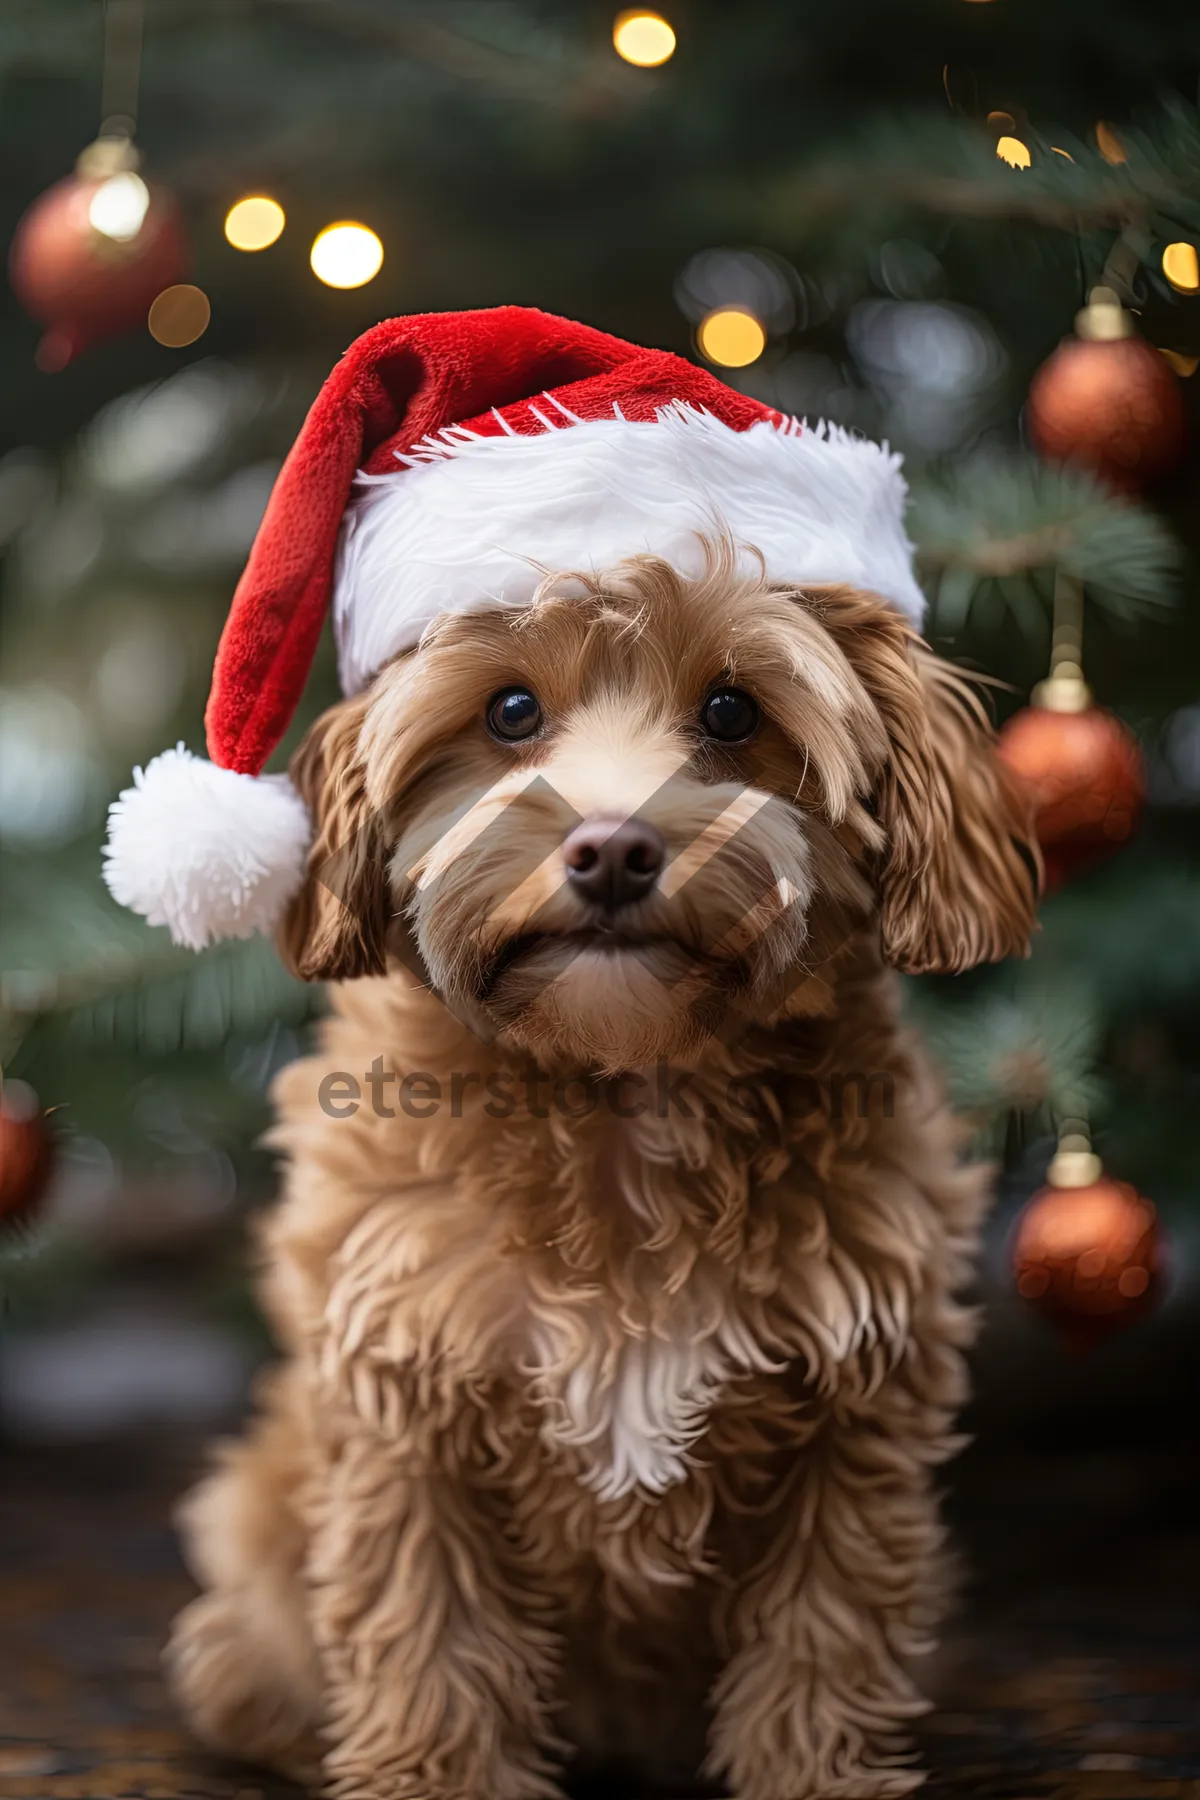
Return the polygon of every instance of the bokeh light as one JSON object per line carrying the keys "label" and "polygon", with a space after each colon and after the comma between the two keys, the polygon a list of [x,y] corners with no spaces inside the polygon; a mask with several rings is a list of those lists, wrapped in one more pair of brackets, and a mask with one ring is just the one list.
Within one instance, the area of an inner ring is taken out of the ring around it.
{"label": "bokeh light", "polygon": [[1195,245],[1186,241],[1178,241],[1170,244],[1163,250],[1162,261],[1163,271],[1171,286],[1180,292],[1192,294],[1200,290],[1200,258]]}
{"label": "bokeh light", "polygon": [[48,847],[68,841],[93,816],[104,785],[86,717],[74,698],[39,680],[0,692],[0,841],[16,845]]}
{"label": "bokeh light", "polygon": [[151,304],[147,321],[150,332],[157,342],[169,348],[183,348],[196,341],[206,330],[211,318],[211,307],[207,295],[199,288],[190,284],[177,284],[162,291]]}
{"label": "bokeh light", "polygon": [[767,249],[735,249],[713,246],[696,252],[677,276],[674,286],[675,301],[694,327],[710,315],[733,307],[761,322],[768,335],[785,335],[799,324],[806,328],[812,322],[803,283],[793,265]]}
{"label": "bokeh light", "polygon": [[1009,135],[1002,135],[997,142],[996,149],[997,156],[1012,168],[1028,168],[1031,164],[1031,156],[1027,145],[1019,138]]}
{"label": "bokeh light", "polygon": [[113,619],[109,634],[92,669],[90,687],[106,735],[120,743],[135,746],[157,732],[165,730],[184,694],[189,664],[188,649],[169,616],[145,608]]}
{"label": "bokeh light", "polygon": [[168,377],[118,396],[101,409],[81,436],[80,455],[88,486],[105,495],[122,495],[135,501],[140,515],[150,498],[178,482],[191,483],[211,460],[220,459],[263,412],[266,389],[264,380],[243,366],[233,367],[206,359],[183,367]]}
{"label": "bokeh light", "polygon": [[736,368],[747,366],[759,358],[766,346],[767,334],[759,320],[746,310],[736,307],[722,307],[711,312],[699,325],[697,335],[700,350],[707,360],[719,366]]}
{"label": "bokeh light", "polygon": [[229,210],[224,223],[225,236],[233,247],[246,252],[260,251],[275,243],[284,229],[286,218],[283,208],[271,197],[253,194],[239,201]]}
{"label": "bokeh light", "polygon": [[114,175],[100,184],[92,195],[88,209],[88,219],[93,229],[117,242],[127,242],[136,237],[144,222],[150,201],[149,189],[140,177],[130,170]]}
{"label": "bokeh light", "polygon": [[1096,123],[1095,134],[1098,149],[1104,160],[1112,166],[1118,166],[1127,162],[1127,154],[1121,141],[1114,129],[1106,122],[1102,120]]}
{"label": "bokeh light", "polygon": [[1200,355],[1178,351],[1164,347],[1161,353],[1175,373],[1182,378],[1191,378],[1200,366]]}
{"label": "bokeh light", "polygon": [[978,429],[1004,378],[1008,359],[987,318],[965,307],[930,301],[912,302],[872,299],[859,301],[846,321],[846,341],[856,364],[872,390],[876,409],[872,430],[903,447],[928,455],[951,451]]}
{"label": "bokeh light", "polygon": [[370,281],[378,272],[384,260],[384,250],[380,238],[366,226],[353,222],[338,222],[327,227],[319,233],[312,246],[310,261],[313,271],[324,284],[339,289],[354,289]]}
{"label": "bokeh light", "polygon": [[1168,718],[1162,733],[1162,767],[1156,772],[1167,779],[1156,783],[1161,798],[1171,802],[1200,803],[1200,703],[1193,703],[1180,709]]}
{"label": "bokeh light", "polygon": [[619,14],[613,24],[613,43],[618,55],[631,64],[640,67],[657,67],[668,61],[676,49],[676,35],[668,21],[657,13],[640,9],[630,9]]}

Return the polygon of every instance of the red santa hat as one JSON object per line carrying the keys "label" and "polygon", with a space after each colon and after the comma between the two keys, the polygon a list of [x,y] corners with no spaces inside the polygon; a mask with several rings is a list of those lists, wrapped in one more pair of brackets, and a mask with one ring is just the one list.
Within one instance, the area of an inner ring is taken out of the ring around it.
{"label": "red santa hat", "polygon": [[332,612],[343,689],[355,693],[441,615],[529,603],[545,569],[602,571],[634,553],[654,552],[686,575],[702,569],[704,536],[725,533],[774,581],[793,584],[846,583],[880,593],[919,626],[924,608],[902,522],[906,495],[896,454],[833,427],[810,427],[738,393],[687,361],[527,307],[502,308],[385,320],[353,343],[324,384],[276,483],[220,641],[206,717],[209,763],[178,746],[139,770],[112,808],[104,874],[114,896],[191,947],[272,928],[303,878],[311,821],[286,777],[261,774],[299,704],[327,613]]}

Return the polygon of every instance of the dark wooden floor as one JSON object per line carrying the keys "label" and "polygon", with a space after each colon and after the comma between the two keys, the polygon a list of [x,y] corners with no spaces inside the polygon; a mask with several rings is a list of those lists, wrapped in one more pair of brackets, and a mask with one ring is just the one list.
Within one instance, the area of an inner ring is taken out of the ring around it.
{"label": "dark wooden floor", "polygon": [[[1200,1484],[1179,1450],[1158,1448],[1115,1457],[1062,1452],[973,1453],[957,1476],[954,1509],[974,1579],[933,1670],[939,1706],[923,1734],[933,1800],[1200,1800]],[[6,1450],[0,1457],[0,1798],[17,1800],[283,1800],[295,1791],[260,1774],[210,1763],[194,1749],[173,1716],[157,1667],[166,1621],[190,1590],[175,1553],[167,1516],[171,1493],[187,1480],[187,1458],[116,1445],[67,1453]]]}

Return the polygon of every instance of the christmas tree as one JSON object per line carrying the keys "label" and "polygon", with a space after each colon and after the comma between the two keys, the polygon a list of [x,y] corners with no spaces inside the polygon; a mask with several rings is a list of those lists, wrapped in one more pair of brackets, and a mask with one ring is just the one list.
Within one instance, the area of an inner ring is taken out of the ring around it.
{"label": "christmas tree", "polygon": [[[0,470],[5,698],[0,734],[0,1049],[14,1121],[33,1091],[53,1114],[66,1233],[28,1223],[0,1237],[2,1281],[14,1292],[61,1292],[66,1241],[117,1256],[145,1241],[212,1242],[234,1202],[264,1192],[270,1171],[256,1148],[271,1074],[297,1050],[322,995],[286,976],[270,945],[255,939],[192,956],[114,906],[99,880],[104,811],[131,768],[176,737],[197,749],[212,648],[276,469],[322,376],[353,335],[387,314],[524,301],[710,362],[734,385],[784,410],[884,436],[905,455],[930,641],[949,658],[989,674],[1002,720],[1053,670],[1018,754],[1043,782],[1051,891],[1031,961],[910,987],[909,1002],[975,1132],[1023,1193],[1038,1185],[1058,1134],[1090,1138],[1110,1168],[1184,1223],[1200,1202],[1192,1113],[1200,1088],[1200,626],[1196,579],[1200,333],[1200,124],[1181,83],[1195,76],[1197,22],[1176,6],[913,0],[900,28],[889,0],[840,9],[690,0],[670,21],[615,33],[612,12],[591,5],[313,0],[148,9],[95,0],[12,0],[0,22],[7,219],[16,287],[42,305],[44,338],[11,293],[0,318],[7,375],[6,439]],[[92,282],[92,346],[63,336],[72,303],[53,259],[79,250],[65,212],[36,241],[20,218],[104,124],[106,151],[74,180],[145,182],[146,226],[160,215],[167,296],[99,320],[117,262]],[[348,220],[370,228],[383,266],[359,286],[309,266],[320,230]],[[44,1172],[6,1153],[2,1190],[9,1219],[30,1212]],[[1082,666],[1110,736],[1078,753],[1070,722],[1089,715]],[[328,650],[301,725],[336,692]],[[228,218],[235,203],[257,195],[277,208]]]}

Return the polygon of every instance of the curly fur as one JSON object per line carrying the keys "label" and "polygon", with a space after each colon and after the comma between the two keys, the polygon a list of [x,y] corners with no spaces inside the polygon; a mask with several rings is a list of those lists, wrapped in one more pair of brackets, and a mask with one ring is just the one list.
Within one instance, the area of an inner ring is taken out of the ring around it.
{"label": "curly fur", "polygon": [[[986,1182],[960,1163],[957,1133],[920,1050],[902,1026],[888,965],[949,971],[1026,948],[1036,899],[1036,855],[975,697],[882,603],[850,590],[785,592],[739,577],[726,547],[694,582],[647,557],[598,578],[549,577],[529,612],[449,620],[315,727],[293,768],[319,822],[308,882],[283,932],[284,953],[303,974],[341,979],[317,1054],[286,1069],[276,1088],[286,1194],[266,1229],[264,1293],[287,1360],[263,1392],[258,1420],[186,1505],[184,1531],[204,1594],[179,1619],[171,1654],[178,1693],[199,1734],[219,1748],[284,1766],[342,1800],[551,1800],[564,1770],[620,1755],[643,1780],[719,1779],[741,1800],[898,1797],[920,1784],[904,1735],[922,1705],[911,1665],[929,1645],[945,1589],[933,1471],[952,1451],[972,1318],[956,1297],[969,1273]],[[564,884],[559,847],[575,818],[637,812],[659,825],[672,858],[658,887],[604,950],[578,935],[587,919]],[[316,1096],[329,1070],[367,1071],[375,1060],[395,1079],[416,1069],[444,1081],[452,1104],[327,1117]],[[693,725],[705,691],[727,678],[756,694],[765,722],[744,750],[701,748]],[[487,696],[517,679],[539,694],[548,729],[526,745],[497,745],[481,725]],[[659,1058],[688,1076],[683,1106],[581,1106],[576,1092],[645,1093]],[[842,1105],[850,1070],[891,1083],[892,1106]]]}

